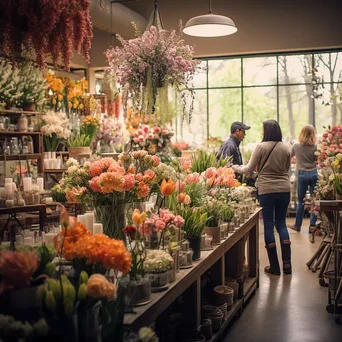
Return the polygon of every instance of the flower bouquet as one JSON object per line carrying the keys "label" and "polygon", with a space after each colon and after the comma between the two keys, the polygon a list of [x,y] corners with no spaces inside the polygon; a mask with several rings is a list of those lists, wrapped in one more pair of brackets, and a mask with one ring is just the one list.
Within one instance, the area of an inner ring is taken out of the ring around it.
{"label": "flower bouquet", "polygon": [[162,291],[168,287],[168,271],[172,268],[173,260],[170,254],[163,250],[146,250],[146,257],[144,263],[144,268],[145,272],[149,274],[151,281],[152,292]]}
{"label": "flower bouquet", "polygon": [[20,81],[19,69],[15,67],[10,63],[3,60],[0,63],[0,104],[4,104],[10,108],[11,104],[15,105],[22,95]]}
{"label": "flower bouquet", "polygon": [[66,141],[70,135],[69,124],[69,120],[64,112],[60,112],[48,111],[42,117],[42,122],[41,131],[44,135],[44,141],[45,151],[56,151],[60,144]]}

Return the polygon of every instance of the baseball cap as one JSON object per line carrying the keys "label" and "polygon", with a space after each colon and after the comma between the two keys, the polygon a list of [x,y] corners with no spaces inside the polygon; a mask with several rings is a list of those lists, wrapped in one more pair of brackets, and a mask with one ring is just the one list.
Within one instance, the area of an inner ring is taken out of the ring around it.
{"label": "baseball cap", "polygon": [[231,133],[233,133],[237,130],[248,130],[252,127],[246,125],[241,122],[233,122],[231,126]]}

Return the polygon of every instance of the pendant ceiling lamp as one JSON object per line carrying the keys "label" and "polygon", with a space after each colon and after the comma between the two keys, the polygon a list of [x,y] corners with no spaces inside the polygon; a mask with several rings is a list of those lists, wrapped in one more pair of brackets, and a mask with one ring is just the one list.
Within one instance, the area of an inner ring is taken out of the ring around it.
{"label": "pendant ceiling lamp", "polygon": [[213,14],[211,8],[211,0],[209,0],[209,14],[194,17],[189,20],[184,27],[183,32],[188,35],[200,37],[217,37],[226,36],[235,33],[237,29],[233,20],[225,16],[217,15]]}

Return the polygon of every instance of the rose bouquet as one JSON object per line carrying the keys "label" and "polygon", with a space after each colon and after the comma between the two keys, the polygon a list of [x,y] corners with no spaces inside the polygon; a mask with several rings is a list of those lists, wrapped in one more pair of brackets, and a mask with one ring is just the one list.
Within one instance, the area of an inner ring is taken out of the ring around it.
{"label": "rose bouquet", "polygon": [[131,146],[133,150],[142,150],[140,149],[146,150],[151,154],[155,154],[159,152],[167,152],[171,139],[173,135],[173,132],[166,128],[162,128],[158,126],[151,127],[147,125],[143,125],[141,129],[131,132]]}
{"label": "rose bouquet", "polygon": [[60,112],[48,111],[42,117],[42,122],[41,131],[44,135],[44,139],[45,151],[56,151],[58,147],[62,142],[67,140],[70,134],[69,125],[69,120],[64,112]]}

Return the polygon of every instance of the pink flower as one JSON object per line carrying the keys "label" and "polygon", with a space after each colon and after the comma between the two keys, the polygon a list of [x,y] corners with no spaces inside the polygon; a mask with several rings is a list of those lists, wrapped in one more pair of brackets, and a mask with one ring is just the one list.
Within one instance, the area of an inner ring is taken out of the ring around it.
{"label": "pink flower", "polygon": [[143,127],[143,131],[146,135],[148,133],[150,129],[148,125],[144,125]]}
{"label": "pink flower", "polygon": [[156,167],[160,164],[160,158],[157,156],[152,156],[151,158],[153,162],[153,166]]}
{"label": "pink flower", "polygon": [[207,169],[204,174],[204,176],[208,179],[215,177],[216,177],[217,173],[217,172],[216,168],[212,167],[208,169]]}
{"label": "pink flower", "polygon": [[89,181],[89,185],[93,192],[101,192],[101,188],[99,184],[98,185],[99,176],[97,176],[93,178]]}
{"label": "pink flower", "polygon": [[178,227],[180,228],[184,226],[185,221],[181,216],[177,215],[174,219],[174,224]]}
{"label": "pink flower", "polygon": [[124,185],[123,187],[125,191],[129,191],[130,190],[134,187],[135,183],[135,179],[133,175],[132,174],[128,174],[124,176]]}
{"label": "pink flower", "polygon": [[186,195],[184,199],[183,203],[187,205],[191,203],[191,199],[189,195]]}
{"label": "pink flower", "polygon": [[157,231],[161,231],[164,230],[165,226],[166,226],[165,222],[164,222],[161,220],[157,220],[155,225],[157,230]]}
{"label": "pink flower", "polygon": [[154,133],[159,134],[161,132],[161,128],[157,126],[153,127],[153,129]]}
{"label": "pink flower", "polygon": [[176,191],[180,193],[184,191],[186,184],[185,182],[181,181],[178,180],[176,183]]}
{"label": "pink flower", "polygon": [[213,185],[215,181],[215,176],[212,177],[208,179],[207,178],[207,183],[209,186],[213,186]]}

